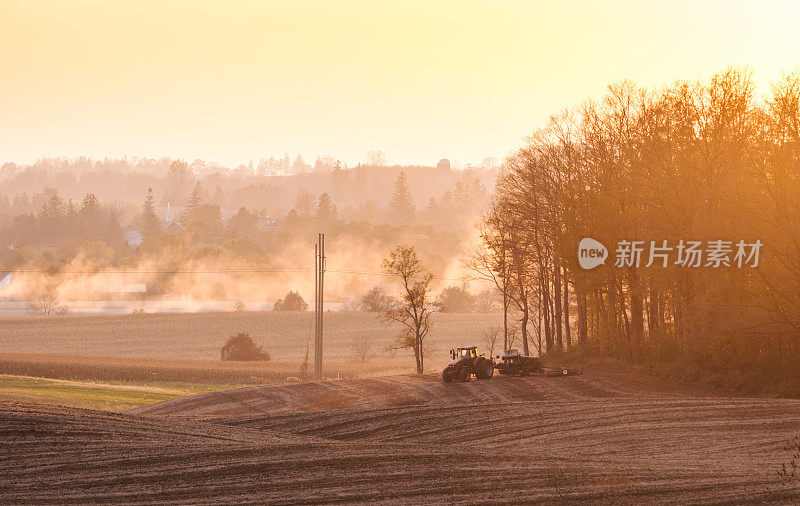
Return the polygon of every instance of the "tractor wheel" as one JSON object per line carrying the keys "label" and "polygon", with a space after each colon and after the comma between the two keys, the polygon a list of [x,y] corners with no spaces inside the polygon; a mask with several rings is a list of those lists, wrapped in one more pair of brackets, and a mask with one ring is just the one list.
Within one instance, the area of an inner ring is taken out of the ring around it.
{"label": "tractor wheel", "polygon": [[443,382],[450,382],[451,380],[450,376],[445,369],[442,373],[442,378]]}
{"label": "tractor wheel", "polygon": [[486,370],[486,363],[489,361],[480,357],[474,365],[474,368],[476,379],[484,379],[486,378],[485,374]]}
{"label": "tractor wheel", "polygon": [[459,377],[460,381],[464,382],[468,382],[470,379],[471,373],[468,367],[462,367],[460,371],[459,372]]}
{"label": "tractor wheel", "polygon": [[563,369],[562,372],[563,375],[565,376],[569,374],[569,371],[567,369]]}
{"label": "tractor wheel", "polygon": [[494,366],[493,365],[490,361],[486,361],[484,371],[483,378],[486,379],[491,379],[493,375],[494,370]]}

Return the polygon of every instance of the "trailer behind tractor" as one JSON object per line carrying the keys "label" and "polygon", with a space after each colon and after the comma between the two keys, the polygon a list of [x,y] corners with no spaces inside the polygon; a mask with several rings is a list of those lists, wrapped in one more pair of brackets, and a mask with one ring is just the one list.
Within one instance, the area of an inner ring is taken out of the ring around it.
{"label": "trailer behind tractor", "polygon": [[495,370],[502,375],[508,375],[518,377],[522,377],[532,374],[538,374],[550,376],[563,376],[581,374],[583,370],[558,367],[552,367],[544,366],[538,357],[527,356],[521,355],[517,349],[505,350],[496,357],[497,362],[477,354],[477,347],[469,346],[450,350],[452,360],[442,372],[442,378],[444,382],[457,381],[468,382],[473,375],[478,379],[491,379]]}

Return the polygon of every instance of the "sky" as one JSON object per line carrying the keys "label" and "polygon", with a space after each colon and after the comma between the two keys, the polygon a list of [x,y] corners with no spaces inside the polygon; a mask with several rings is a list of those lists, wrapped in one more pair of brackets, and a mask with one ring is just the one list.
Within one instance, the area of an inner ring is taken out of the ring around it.
{"label": "sky", "polygon": [[800,2],[788,1],[471,1],[313,1],[90,0],[48,1],[0,0],[0,162],[30,163],[41,157],[168,157],[214,161],[231,166],[276,155],[301,153],[307,162],[327,153],[351,165],[365,160],[368,150],[383,149],[390,164],[434,164],[443,156],[462,164],[479,162],[486,157],[504,158],[555,113],[603,95],[608,84],[627,79],[650,88],[680,80],[705,79],[731,65],[751,67],[765,93],[769,82],[797,69],[800,62]]}

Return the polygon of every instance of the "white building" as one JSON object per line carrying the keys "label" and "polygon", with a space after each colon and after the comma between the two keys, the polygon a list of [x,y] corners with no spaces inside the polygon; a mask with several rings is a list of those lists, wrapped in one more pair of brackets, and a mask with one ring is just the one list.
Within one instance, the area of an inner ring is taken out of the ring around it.
{"label": "white building", "polygon": [[14,276],[13,273],[9,272],[0,272],[0,289],[4,288],[10,285],[12,281]]}

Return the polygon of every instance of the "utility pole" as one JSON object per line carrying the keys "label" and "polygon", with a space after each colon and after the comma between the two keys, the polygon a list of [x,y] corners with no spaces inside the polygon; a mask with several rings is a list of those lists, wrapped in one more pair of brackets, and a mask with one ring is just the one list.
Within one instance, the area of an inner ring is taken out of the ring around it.
{"label": "utility pole", "polygon": [[315,379],[322,379],[323,330],[324,302],[324,275],[326,268],[326,260],[324,247],[325,237],[323,233],[318,233],[318,241],[315,247],[315,308],[314,312],[315,316]]}
{"label": "utility pole", "polygon": [[509,349],[508,338],[508,307],[509,307],[507,294],[508,290],[508,277],[507,273],[508,267],[506,261],[506,249],[505,234],[503,230],[501,234],[502,240],[501,240],[503,251],[503,275],[502,273],[503,281],[503,302],[504,324],[504,350]]}
{"label": "utility pole", "polygon": [[313,311],[314,319],[312,324],[314,331],[314,378],[317,379],[318,349],[319,324],[318,315],[319,305],[318,301],[319,299],[319,244],[315,242],[315,253],[314,257],[315,265],[315,276],[314,299],[314,307]]}

